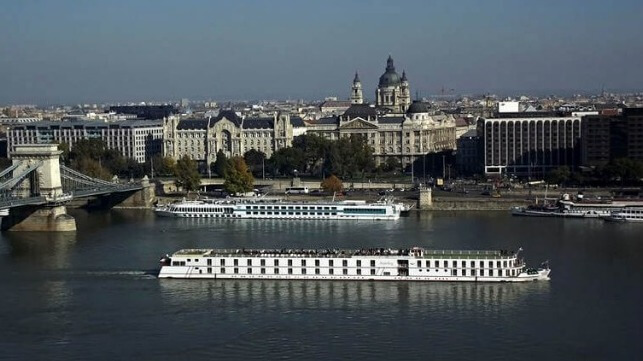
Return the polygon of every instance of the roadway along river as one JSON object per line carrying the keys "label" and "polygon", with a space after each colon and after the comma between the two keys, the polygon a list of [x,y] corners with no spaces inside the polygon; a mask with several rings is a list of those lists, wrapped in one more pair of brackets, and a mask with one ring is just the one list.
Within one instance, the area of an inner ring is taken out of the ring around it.
{"label": "roadway along river", "polygon": [[[118,360],[270,359],[441,360],[577,360],[637,359],[643,352],[643,312],[643,225],[602,223],[598,221],[528,218],[513,218],[506,212],[418,214],[392,222],[157,219],[150,211],[115,211],[100,213],[72,212],[78,221],[78,232],[70,235],[3,233],[0,237],[0,345],[3,359]],[[527,263],[536,266],[548,258],[552,269],[552,281],[524,284],[416,283],[160,280],[148,273],[156,268],[159,257],[180,248],[245,247],[271,248],[408,247],[413,245],[441,249],[523,249]]]}

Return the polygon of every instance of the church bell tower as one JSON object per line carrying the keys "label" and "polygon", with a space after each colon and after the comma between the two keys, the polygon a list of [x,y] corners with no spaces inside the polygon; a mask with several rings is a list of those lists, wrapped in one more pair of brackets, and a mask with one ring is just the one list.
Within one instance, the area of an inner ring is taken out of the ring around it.
{"label": "church bell tower", "polygon": [[350,98],[351,104],[363,104],[364,100],[363,99],[362,86],[357,72],[356,71],[355,75],[351,89],[351,96]]}

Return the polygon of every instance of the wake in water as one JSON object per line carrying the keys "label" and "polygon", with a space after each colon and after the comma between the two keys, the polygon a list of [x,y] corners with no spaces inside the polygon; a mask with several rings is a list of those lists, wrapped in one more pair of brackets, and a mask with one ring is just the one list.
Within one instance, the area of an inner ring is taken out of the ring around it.
{"label": "wake in water", "polygon": [[72,277],[84,277],[117,278],[144,279],[156,279],[158,275],[159,270],[52,270],[47,273],[57,276]]}

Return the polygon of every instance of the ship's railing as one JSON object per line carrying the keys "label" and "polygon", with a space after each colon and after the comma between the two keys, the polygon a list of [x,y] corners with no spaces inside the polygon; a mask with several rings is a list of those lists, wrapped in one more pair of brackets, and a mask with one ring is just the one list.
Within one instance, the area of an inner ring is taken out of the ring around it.
{"label": "ship's railing", "polygon": [[289,257],[306,258],[346,258],[355,256],[404,257],[408,256],[415,257],[419,251],[423,251],[423,255],[417,258],[444,258],[448,259],[453,258],[459,259],[464,258],[469,259],[473,258],[488,259],[509,259],[518,257],[515,252],[502,250],[498,251],[488,250],[422,250],[417,248],[411,249],[396,249],[374,248],[369,248],[365,249],[188,249],[177,251],[174,255],[199,255],[209,257],[281,257],[285,256]]}
{"label": "ship's railing", "polygon": [[325,200],[313,201],[305,201],[278,199],[250,198],[240,199],[228,198],[224,199],[206,198],[202,198],[195,200],[186,200],[186,199],[174,201],[174,203],[183,203],[191,205],[200,205],[223,204],[234,205],[238,204],[267,205],[313,205],[338,205],[361,206],[372,206],[400,205],[405,206],[403,202],[385,202],[379,201],[373,202],[369,202],[362,200],[323,201]]}

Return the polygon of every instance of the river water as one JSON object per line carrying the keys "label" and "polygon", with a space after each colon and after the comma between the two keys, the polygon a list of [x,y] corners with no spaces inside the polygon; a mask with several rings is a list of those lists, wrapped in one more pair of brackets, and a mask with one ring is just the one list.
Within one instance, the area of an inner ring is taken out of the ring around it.
{"label": "river water", "polygon": [[[75,210],[79,230],[74,234],[2,233],[0,243],[0,359],[112,360],[116,359],[167,360],[223,359],[262,360],[304,359],[397,360],[581,360],[639,359],[643,353],[643,289],[643,225],[604,223],[600,221],[527,218],[515,218],[504,212],[417,214],[392,222],[237,220],[201,220],[156,218],[152,212],[116,210],[90,213]],[[551,281],[522,284],[447,283],[158,280],[152,274],[161,255],[183,248],[243,247],[316,248],[409,247],[413,246],[441,249],[523,249],[527,263],[535,266],[548,259],[552,268]]]}

